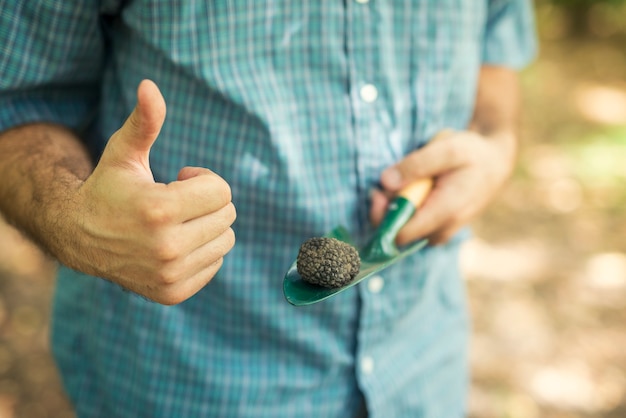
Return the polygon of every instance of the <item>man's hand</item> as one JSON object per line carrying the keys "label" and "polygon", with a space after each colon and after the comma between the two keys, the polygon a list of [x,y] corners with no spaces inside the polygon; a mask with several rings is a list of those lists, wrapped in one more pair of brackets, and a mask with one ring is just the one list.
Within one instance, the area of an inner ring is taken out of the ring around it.
{"label": "man's hand", "polygon": [[509,176],[513,166],[513,159],[511,153],[503,143],[507,142],[504,137],[499,141],[483,137],[471,131],[457,132],[444,131],[439,138],[421,149],[410,154],[397,164],[384,171],[381,176],[381,183],[387,193],[376,190],[372,196],[371,221],[377,225],[382,220],[391,196],[405,185],[417,179],[431,177],[435,179],[434,187],[427,199],[417,213],[398,234],[397,241],[400,246],[422,237],[428,237],[431,243],[436,244],[445,242],[460,228],[466,224],[484,209]]}
{"label": "man's hand", "polygon": [[509,177],[514,167],[517,148],[516,128],[518,112],[517,76],[513,71],[495,67],[482,67],[474,116],[469,130],[458,132],[447,130],[440,132],[435,139],[422,148],[408,155],[402,160],[382,173],[380,180],[383,190],[376,190],[372,195],[370,218],[375,225],[379,224],[393,195],[405,185],[417,179],[428,177],[434,178],[435,182],[433,190],[420,209],[398,234],[397,243],[403,245],[427,236],[432,244],[444,243],[483,210]]}
{"label": "man's hand", "polygon": [[207,284],[221,267],[224,255],[234,246],[234,233],[230,227],[236,216],[228,184],[216,174],[205,168],[185,167],[179,173],[177,181],[167,184],[155,183],[149,164],[149,152],[160,131],[165,118],[166,108],[163,98],[155,83],[145,80],[138,87],[136,108],[122,127],[110,139],[96,168],[78,189],[69,206],[74,222],[60,222],[71,227],[58,233],[72,233],[71,244],[56,256],[72,268],[107,279],[157,302],[165,304],[175,304],[187,299]]}

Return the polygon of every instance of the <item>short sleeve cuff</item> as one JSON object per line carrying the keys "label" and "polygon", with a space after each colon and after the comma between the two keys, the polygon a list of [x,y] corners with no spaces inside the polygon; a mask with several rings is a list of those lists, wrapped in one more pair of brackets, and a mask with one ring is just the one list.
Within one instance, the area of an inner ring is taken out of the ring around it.
{"label": "short sleeve cuff", "polygon": [[537,54],[538,46],[533,10],[530,2],[523,0],[496,1],[490,2],[489,17],[485,33],[483,45],[483,63],[508,67],[515,69],[522,69],[533,61]]}

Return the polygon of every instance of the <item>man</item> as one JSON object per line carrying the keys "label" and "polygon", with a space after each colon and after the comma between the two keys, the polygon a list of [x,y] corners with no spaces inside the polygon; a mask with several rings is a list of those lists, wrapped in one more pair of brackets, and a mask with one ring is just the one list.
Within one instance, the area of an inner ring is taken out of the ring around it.
{"label": "man", "polygon": [[[70,1],[0,2],[0,131],[0,200],[3,213],[65,266],[60,269],[54,308],[53,349],[67,390],[79,417],[291,417],[296,416],[451,417],[464,416],[467,379],[467,320],[463,289],[456,262],[461,235],[455,233],[483,209],[512,171],[516,147],[517,91],[515,70],[527,63],[535,51],[530,6],[524,0],[438,2],[401,0],[309,1]],[[436,186],[422,208],[398,235],[399,245],[427,236],[434,245],[351,290],[314,306],[294,308],[282,298],[282,279],[303,241],[343,223],[363,243],[381,218],[392,195],[408,181],[433,177]]]}

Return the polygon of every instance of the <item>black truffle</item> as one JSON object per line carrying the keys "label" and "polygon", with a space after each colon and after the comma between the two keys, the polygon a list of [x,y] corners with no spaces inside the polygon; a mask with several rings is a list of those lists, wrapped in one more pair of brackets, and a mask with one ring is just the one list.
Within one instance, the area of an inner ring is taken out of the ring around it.
{"label": "black truffle", "polygon": [[360,267],[360,259],[357,250],[352,246],[334,238],[314,237],[306,241],[301,245],[297,259],[297,270],[303,280],[309,283],[331,288],[335,288],[343,286],[351,281],[358,274]]}

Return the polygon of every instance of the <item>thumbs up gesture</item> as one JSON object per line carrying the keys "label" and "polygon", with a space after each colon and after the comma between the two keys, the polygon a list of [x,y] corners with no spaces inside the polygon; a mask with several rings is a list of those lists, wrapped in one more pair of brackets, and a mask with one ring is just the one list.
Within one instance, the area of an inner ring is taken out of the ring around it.
{"label": "thumbs up gesture", "polygon": [[208,169],[196,167],[186,167],[180,170],[177,180],[168,184],[155,183],[149,164],[149,153],[152,145],[157,139],[166,115],[165,102],[157,86],[151,81],[143,80],[137,89],[137,106],[121,128],[112,135],[95,169],[79,189],[77,198],[83,210],[80,227],[75,237],[76,249],[69,257],[69,265],[87,273],[108,279],[130,290],[162,304],[176,304],[192,296],[210,281],[222,265],[223,257],[233,247],[235,240],[231,226],[236,216],[229,185],[220,177]]}

